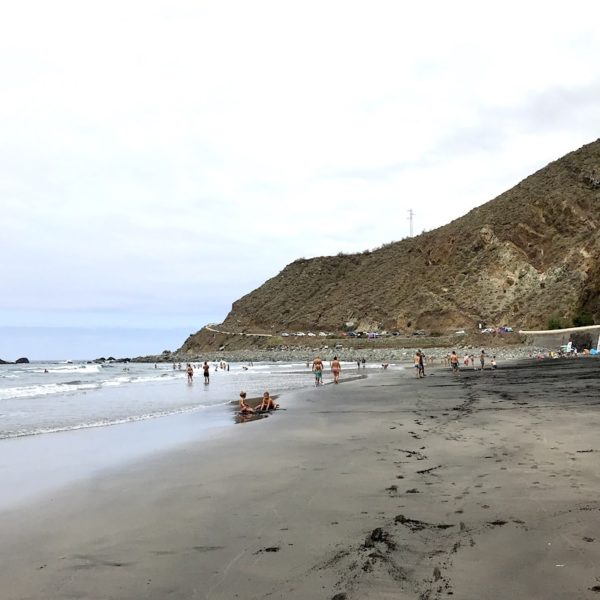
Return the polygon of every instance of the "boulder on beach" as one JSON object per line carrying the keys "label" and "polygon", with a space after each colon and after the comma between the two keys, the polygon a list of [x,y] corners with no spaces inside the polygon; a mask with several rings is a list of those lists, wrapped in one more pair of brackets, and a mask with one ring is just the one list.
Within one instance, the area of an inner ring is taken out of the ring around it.
{"label": "boulder on beach", "polygon": [[30,362],[28,358],[24,357],[22,357],[16,360],[16,364],[27,364]]}

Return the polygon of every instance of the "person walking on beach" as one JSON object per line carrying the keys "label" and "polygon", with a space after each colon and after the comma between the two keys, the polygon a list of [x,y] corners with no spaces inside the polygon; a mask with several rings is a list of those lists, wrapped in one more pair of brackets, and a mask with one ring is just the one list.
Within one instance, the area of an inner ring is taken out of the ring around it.
{"label": "person walking on beach", "polygon": [[315,386],[322,385],[322,379],[323,365],[322,361],[318,355],[313,361],[312,370],[315,376]]}
{"label": "person walking on beach", "polygon": [[419,367],[420,375],[421,377],[425,377],[425,372],[424,368],[425,362],[425,357],[424,353],[420,350],[418,350],[419,358]]}
{"label": "person walking on beach", "polygon": [[331,363],[331,371],[333,376],[333,380],[335,384],[338,384],[340,375],[341,367],[340,361],[338,359],[336,355]]}
{"label": "person walking on beach", "polygon": [[479,358],[480,362],[481,370],[482,372],[484,370],[485,362],[485,352],[482,348],[481,353]]}
{"label": "person walking on beach", "polygon": [[189,362],[187,365],[187,380],[190,385],[193,381],[193,377],[194,371],[192,366]]}
{"label": "person walking on beach", "polygon": [[418,378],[422,377],[421,376],[421,368],[420,364],[421,360],[420,351],[417,351],[414,356],[413,359],[416,376]]}
{"label": "person walking on beach", "polygon": [[451,355],[450,356],[450,363],[452,370],[453,375],[455,376],[459,376],[460,372],[459,371],[459,360],[458,356],[455,351],[452,351]]}
{"label": "person walking on beach", "polygon": [[205,361],[202,367],[203,368],[204,376],[204,383],[207,384],[209,383],[210,368],[207,362],[208,361]]}

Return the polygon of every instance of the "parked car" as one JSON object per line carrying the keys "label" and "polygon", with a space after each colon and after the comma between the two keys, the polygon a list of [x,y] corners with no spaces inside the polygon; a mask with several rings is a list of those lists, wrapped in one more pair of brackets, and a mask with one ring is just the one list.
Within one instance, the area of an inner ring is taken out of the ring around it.
{"label": "parked car", "polygon": [[456,332],[455,330],[455,335],[459,335],[461,336],[466,334],[465,330],[457,330]]}
{"label": "parked car", "polygon": [[312,333],[313,332],[309,332],[308,331],[307,336],[312,337],[316,337],[316,334]]}
{"label": "parked car", "polygon": [[357,337],[357,333],[352,331],[348,332],[346,334],[347,337],[351,337],[353,338]]}
{"label": "parked car", "polygon": [[412,335],[415,336],[425,336],[426,334],[427,333],[423,330],[415,330]]}
{"label": "parked car", "polygon": [[286,332],[282,332],[280,335],[283,337],[289,337],[290,334]]}
{"label": "parked car", "polygon": [[328,335],[327,333],[323,332],[319,332],[319,337],[327,337]]}
{"label": "parked car", "polygon": [[302,337],[306,335],[304,332],[297,332],[295,335],[299,337]]}

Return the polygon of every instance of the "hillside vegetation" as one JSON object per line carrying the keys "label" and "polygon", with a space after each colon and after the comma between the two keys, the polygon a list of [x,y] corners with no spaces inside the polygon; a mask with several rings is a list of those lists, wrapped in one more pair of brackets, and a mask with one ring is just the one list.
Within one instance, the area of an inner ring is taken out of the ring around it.
{"label": "hillside vegetation", "polygon": [[[219,329],[235,332],[338,331],[350,320],[361,330],[396,330],[406,333],[421,329],[431,332],[446,332],[452,329],[472,327],[481,322],[491,325],[508,324],[515,328],[545,328],[551,318],[569,323],[578,315],[584,314],[600,323],[600,139],[548,165],[496,198],[443,227],[412,238],[388,244],[371,252],[296,260],[257,289],[233,303],[232,309]],[[200,350],[208,337],[199,332],[187,340],[181,351]]]}

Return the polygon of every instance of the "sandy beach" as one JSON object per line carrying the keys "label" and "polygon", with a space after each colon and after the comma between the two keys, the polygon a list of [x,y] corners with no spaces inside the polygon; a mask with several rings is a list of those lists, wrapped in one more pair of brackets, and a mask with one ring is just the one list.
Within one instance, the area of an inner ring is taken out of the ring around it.
{"label": "sandy beach", "polygon": [[401,599],[430,600],[451,597],[463,600],[600,598],[600,441],[600,360],[591,358],[504,364],[496,371],[463,371],[458,379],[439,367],[420,380],[410,371],[372,371],[366,379],[285,394],[279,400],[286,409],[261,420],[224,428],[219,434],[83,479],[34,501],[0,513],[0,586],[3,600],[78,598],[94,600],[275,599]]}

